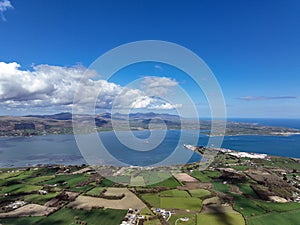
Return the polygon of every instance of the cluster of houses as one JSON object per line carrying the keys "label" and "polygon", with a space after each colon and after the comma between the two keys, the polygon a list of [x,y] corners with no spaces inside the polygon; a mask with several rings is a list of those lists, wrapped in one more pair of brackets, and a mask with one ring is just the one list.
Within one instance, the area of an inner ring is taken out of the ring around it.
{"label": "cluster of houses", "polygon": [[23,201],[16,201],[6,206],[5,208],[10,209],[16,209],[25,205],[27,203]]}
{"label": "cluster of houses", "polygon": [[143,220],[146,218],[142,215],[139,215],[140,211],[141,210],[135,209],[129,208],[129,209],[121,224],[119,225],[135,225],[137,224],[139,220]]}
{"label": "cluster of houses", "polygon": [[[299,191],[300,187],[300,176],[296,175],[295,176],[295,177],[288,179],[287,182],[291,183],[294,187],[298,188]],[[300,203],[300,194],[298,193],[294,193],[293,199],[295,203],[296,202]],[[283,175],[284,175],[285,178],[286,176],[287,175],[282,174]]]}
{"label": "cluster of houses", "polygon": [[[13,202],[5,206],[2,210],[13,210],[21,207],[27,204],[25,201],[17,201]],[[38,194],[42,195],[46,195],[48,192],[44,190],[40,190],[39,189]],[[9,196],[10,194],[11,193],[6,193],[5,196]]]}
{"label": "cluster of houses", "polygon": [[165,219],[168,221],[168,219],[172,216],[170,215],[174,214],[176,213],[173,211],[168,211],[164,209],[158,208],[154,208],[156,209],[152,209],[153,212],[157,214],[159,214]]}
{"label": "cluster of houses", "polygon": [[232,151],[234,152],[228,152],[228,154],[234,156],[238,158],[246,158],[259,159],[263,159],[268,160],[271,158],[266,154],[251,153],[245,152],[238,152]]}
{"label": "cluster of houses", "polygon": [[297,193],[295,193],[294,203],[295,202],[296,202],[300,203],[300,195]]}
{"label": "cluster of houses", "polygon": [[[146,218],[146,216],[142,215],[140,215],[140,210],[136,209],[132,209],[130,208],[127,213],[122,222],[120,225],[132,225],[141,224],[138,222],[144,221]],[[174,214],[176,213],[173,211],[168,211],[164,209],[158,208],[152,208],[151,210],[156,214],[158,214],[162,216],[167,222],[173,213]]]}

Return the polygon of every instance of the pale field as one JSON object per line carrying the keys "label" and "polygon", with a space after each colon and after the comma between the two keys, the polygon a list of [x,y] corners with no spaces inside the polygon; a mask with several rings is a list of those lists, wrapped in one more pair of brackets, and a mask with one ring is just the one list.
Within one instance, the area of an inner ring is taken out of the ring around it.
{"label": "pale field", "polygon": [[214,197],[210,198],[203,200],[203,204],[205,205],[208,204],[220,204],[221,203],[219,198],[217,197]]}
{"label": "pale field", "polygon": [[180,190],[186,190],[197,189],[201,188],[209,190],[213,188],[213,185],[211,183],[207,183],[196,181],[198,182],[189,182],[185,183],[185,185],[177,188]]}
{"label": "pale field", "polygon": [[193,177],[188,174],[184,173],[176,173],[172,174],[175,178],[181,182],[198,182],[198,180],[197,179]]}
{"label": "pale field", "polygon": [[112,188],[104,188],[107,190],[104,194],[104,195],[111,196],[121,196],[119,195],[125,194],[126,196],[126,192],[129,190],[125,188],[116,188],[110,187]]}
{"label": "pale field", "polygon": [[17,217],[34,216],[46,216],[53,212],[57,210],[57,208],[55,207],[51,207],[43,206],[36,204],[28,204],[12,211],[5,213],[0,213],[0,218],[11,217]]}
{"label": "pale field", "polygon": [[143,176],[138,176],[134,177],[132,176],[130,181],[130,185],[133,186],[145,186],[145,182]]}
{"label": "pale field", "polygon": [[134,194],[126,188],[107,188],[107,193],[106,191],[105,195],[120,195],[125,194],[125,197],[121,199],[117,200],[112,200],[101,198],[86,196],[78,196],[75,201],[72,202],[68,204],[68,207],[80,209],[90,209],[93,207],[100,207],[116,209],[127,209],[131,208],[136,209],[140,209],[140,210],[146,207],[146,205]]}

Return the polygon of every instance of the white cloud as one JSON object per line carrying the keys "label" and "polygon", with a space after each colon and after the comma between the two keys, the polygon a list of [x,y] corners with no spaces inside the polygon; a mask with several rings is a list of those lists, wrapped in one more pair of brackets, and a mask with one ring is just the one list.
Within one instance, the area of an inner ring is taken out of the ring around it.
{"label": "white cloud", "polygon": [[[118,109],[126,108],[137,109],[173,109],[179,105],[173,105],[162,100],[151,96],[143,90],[125,87],[119,85],[105,80],[93,80],[97,75],[96,71],[88,70],[82,66],[66,67],[43,65],[34,66],[32,71],[20,69],[20,65],[14,62],[10,63],[0,62],[0,104],[8,108],[44,107],[54,109],[69,109],[73,104],[74,96],[79,87],[80,101],[81,104],[92,104],[95,100],[95,94],[99,93],[96,104],[96,108],[107,109],[114,107]],[[149,88],[161,88],[161,92],[166,92],[167,87],[171,87],[178,83],[168,78],[146,77],[143,85],[146,90],[146,81],[148,84]],[[86,76],[82,79],[84,73]]]}
{"label": "white cloud", "polygon": [[159,70],[162,71],[163,71],[163,70],[162,66],[161,66],[157,64],[157,65],[154,66],[154,68]]}
{"label": "white cloud", "polygon": [[131,107],[137,109],[141,108],[145,108],[149,106],[153,101],[153,99],[151,99],[151,98],[147,96],[142,96],[144,97],[140,97],[135,100],[132,104]]}
{"label": "white cloud", "polygon": [[141,89],[148,95],[152,96],[156,96],[161,97],[166,95],[170,91],[172,87],[174,87],[178,85],[178,82],[174,79],[166,77],[161,77],[149,76],[145,76],[141,82]]}
{"label": "white cloud", "polygon": [[182,107],[182,104],[176,104],[174,105],[169,103],[165,103],[160,105],[155,105],[151,107],[148,108],[153,109],[168,110],[177,109]]}
{"label": "white cloud", "polygon": [[252,101],[268,100],[284,99],[295,99],[298,97],[296,96],[243,96],[238,98],[239,100]]}
{"label": "white cloud", "polygon": [[6,18],[4,16],[4,12],[8,10],[9,9],[13,9],[13,7],[10,1],[8,0],[4,0],[0,1],[0,14],[3,21],[6,21]]}

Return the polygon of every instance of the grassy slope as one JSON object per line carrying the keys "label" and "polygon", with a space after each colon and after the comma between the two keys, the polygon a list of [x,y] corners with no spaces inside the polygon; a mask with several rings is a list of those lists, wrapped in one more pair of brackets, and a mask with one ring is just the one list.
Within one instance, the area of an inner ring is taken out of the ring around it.
{"label": "grassy slope", "polygon": [[188,192],[175,189],[173,190],[168,190],[160,192],[159,196],[160,195],[162,197],[190,197],[190,194],[189,196]]}
{"label": "grassy slope", "polygon": [[161,198],[160,199],[160,206],[161,208],[170,209],[183,209],[194,210],[198,210],[200,211],[202,207],[202,202],[200,199],[196,198],[191,198],[193,197],[187,198],[183,197],[163,197]]}
{"label": "grassy slope", "polygon": [[104,187],[96,187],[90,190],[86,193],[88,195],[92,195],[97,196],[95,195],[100,195],[100,193],[106,188]]}
{"label": "grassy slope", "polygon": [[197,225],[204,225],[202,224],[209,225],[244,225],[245,223],[244,219],[243,219],[242,215],[235,213],[224,213],[220,214],[214,213],[213,214],[209,213],[210,214],[198,214],[197,217]]}
{"label": "grassy slope", "polygon": [[156,208],[159,208],[160,206],[160,199],[158,195],[159,194],[153,193],[146,193],[148,194],[143,194],[140,196],[152,206]]}
{"label": "grassy slope", "polygon": [[20,218],[16,218],[0,219],[0,222],[9,225],[47,225],[51,224],[60,225],[75,224],[75,216],[78,216],[81,221],[86,221],[90,225],[97,225],[101,224],[110,225],[119,225],[126,214],[126,210],[121,210],[107,209],[103,210],[99,209],[94,209],[90,211],[80,210],[68,209],[64,208],[46,217],[38,217]]}
{"label": "grassy slope", "polygon": [[248,219],[247,218],[248,225],[265,225],[269,224],[276,225],[294,225],[299,224],[300,212],[300,210],[294,210],[296,211],[292,211],[283,213],[271,213],[259,216],[252,217]]}
{"label": "grassy slope", "polygon": [[25,184],[15,184],[13,185],[1,187],[0,192],[0,194],[11,193],[17,194],[20,193],[30,193],[36,191],[37,191],[43,188],[42,186],[31,185]]}
{"label": "grassy slope", "polygon": [[211,192],[207,190],[203,189],[195,189],[193,190],[189,190],[189,191],[192,196],[192,197],[196,197],[201,198],[211,195]]}
{"label": "grassy slope", "polygon": [[45,195],[35,194],[27,195],[24,197],[24,201],[27,202],[37,204],[43,205],[44,204],[48,201],[55,197],[60,193],[56,192],[53,192],[55,193],[48,193]]}

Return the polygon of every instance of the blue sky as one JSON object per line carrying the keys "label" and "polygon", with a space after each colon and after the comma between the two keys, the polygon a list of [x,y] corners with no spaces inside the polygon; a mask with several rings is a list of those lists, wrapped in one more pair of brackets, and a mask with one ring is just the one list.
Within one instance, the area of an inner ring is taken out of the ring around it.
{"label": "blue sky", "polygon": [[[12,8],[0,9],[2,16],[0,23],[0,61],[6,64],[16,62],[21,66],[11,69],[22,75],[21,71],[36,71],[31,66],[49,65],[36,74],[43,74],[50,70],[54,72],[53,66],[68,68],[79,64],[83,67],[87,67],[102,54],[119,45],[138,40],[163,40],[176,43],[188,48],[200,56],[212,70],[221,85],[226,102],[228,117],[300,117],[300,12],[300,2],[296,0],[262,0],[250,1],[240,0],[216,1],[212,0],[202,1],[160,1],[156,0],[146,1],[117,1],[113,0],[105,1],[81,1],[61,0],[37,1],[10,0]],[[24,114],[24,109],[28,110],[33,101],[43,100],[40,85],[49,91],[55,87],[46,86],[45,82],[59,82],[59,77],[54,80],[37,80],[33,99],[31,90],[24,90],[17,95],[10,94],[21,84],[12,84],[6,74],[2,80],[2,87],[7,89],[0,91],[0,98],[2,102],[0,109],[0,114]],[[167,77],[174,80],[180,85],[187,79],[181,79],[180,73],[154,70],[152,66],[145,66],[142,75]],[[30,91],[31,101],[24,104],[25,100],[19,98]],[[44,104],[35,110],[41,113],[50,111]],[[187,89],[192,96],[198,93],[191,85]],[[134,78],[134,74],[126,73],[126,80]],[[117,84],[123,85],[120,77],[113,81]],[[56,99],[50,102],[57,106],[61,103]],[[208,115],[205,109],[201,115]],[[13,86],[9,89],[4,84]]]}

